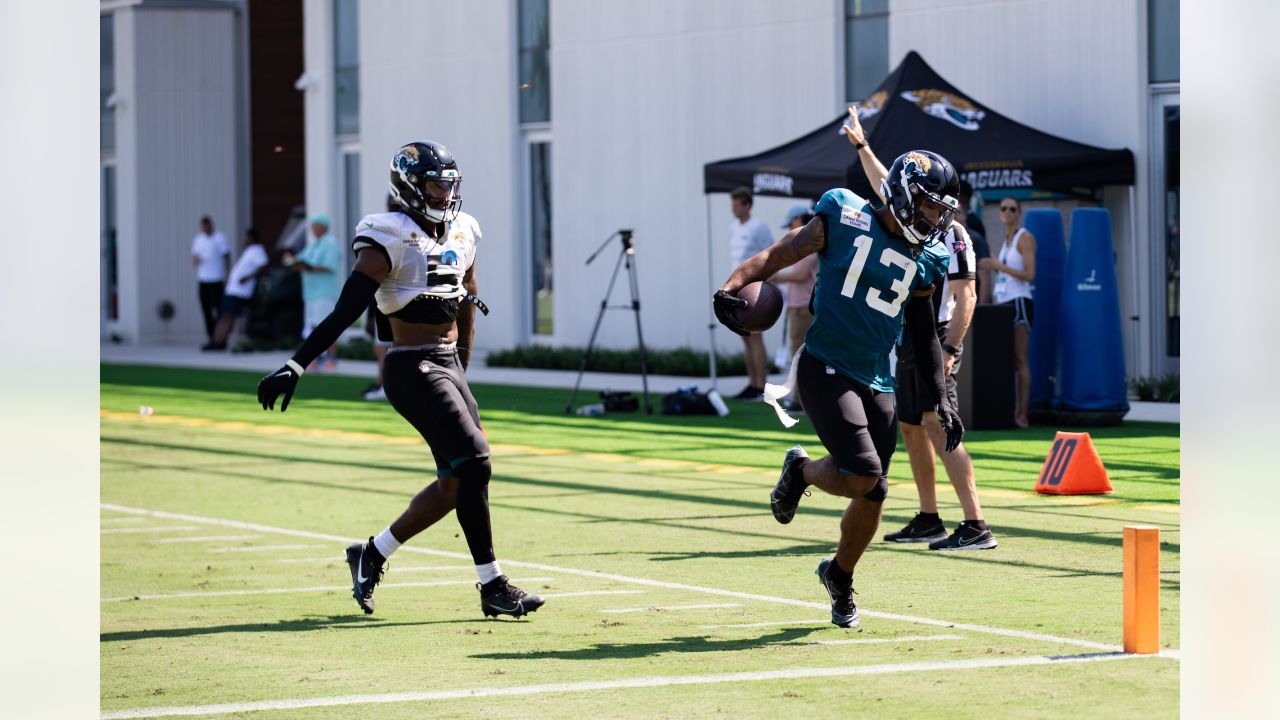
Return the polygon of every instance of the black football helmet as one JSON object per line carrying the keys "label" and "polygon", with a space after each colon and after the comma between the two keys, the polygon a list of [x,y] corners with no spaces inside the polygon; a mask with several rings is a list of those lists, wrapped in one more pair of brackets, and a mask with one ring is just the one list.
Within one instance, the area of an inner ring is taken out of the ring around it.
{"label": "black football helmet", "polygon": [[391,161],[389,186],[392,199],[408,211],[417,213],[434,222],[446,223],[454,219],[460,210],[462,177],[451,153],[443,145],[433,142],[410,142],[399,149]]}
{"label": "black football helmet", "polygon": [[881,185],[881,192],[909,243],[926,245],[941,236],[950,225],[959,206],[959,177],[953,166],[942,156],[928,150],[913,150],[899,156],[893,163]]}

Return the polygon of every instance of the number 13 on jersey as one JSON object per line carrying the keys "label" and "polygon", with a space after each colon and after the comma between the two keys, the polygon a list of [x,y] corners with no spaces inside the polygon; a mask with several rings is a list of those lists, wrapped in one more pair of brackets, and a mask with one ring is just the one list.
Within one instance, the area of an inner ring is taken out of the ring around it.
{"label": "number 13 on jersey", "polygon": [[[897,266],[903,269],[905,275],[900,279],[894,279],[888,291],[894,293],[893,299],[886,301],[882,296],[884,292],[874,287],[868,287],[865,300],[869,306],[891,317],[897,317],[902,304],[909,296],[911,283],[917,271],[917,267],[915,261],[892,248],[885,248],[880,255],[879,262],[887,267]],[[855,253],[841,290],[843,296],[853,298],[859,280],[865,267],[872,244],[872,238],[867,235],[860,235],[854,241]]]}

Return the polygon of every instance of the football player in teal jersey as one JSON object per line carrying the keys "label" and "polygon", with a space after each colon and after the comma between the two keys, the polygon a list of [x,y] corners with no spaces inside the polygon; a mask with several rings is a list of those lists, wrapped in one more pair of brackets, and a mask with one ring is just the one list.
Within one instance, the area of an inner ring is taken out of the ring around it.
{"label": "football player in teal jersey", "polygon": [[735,295],[745,285],[766,278],[812,253],[818,253],[819,267],[812,301],[814,318],[794,368],[799,397],[828,455],[813,461],[798,444],[786,453],[780,478],[770,497],[772,510],[777,522],[789,523],[809,485],[851,500],[840,522],[840,539],[834,559],[821,560],[816,571],[832,602],[832,623],[853,629],[861,625],[853,599],[852,576],[856,564],[877,531],[887,490],[887,474],[897,435],[894,401],[895,380],[888,356],[905,321],[919,369],[932,381],[925,384],[952,449],[960,442],[964,429],[945,392],[942,353],[935,331],[935,313],[930,297],[947,272],[949,254],[939,241],[958,209],[959,177],[949,162],[935,153],[916,149],[896,158],[881,188],[887,203],[878,207],[842,187],[825,192],[817,205],[814,219],[738,266],[712,300],[719,322],[740,335],[747,332],[733,312],[746,303]]}

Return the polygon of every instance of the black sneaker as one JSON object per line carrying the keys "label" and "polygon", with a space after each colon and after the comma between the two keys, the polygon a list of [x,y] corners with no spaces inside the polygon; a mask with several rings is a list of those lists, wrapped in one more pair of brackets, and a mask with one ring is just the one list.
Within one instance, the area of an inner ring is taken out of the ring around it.
{"label": "black sneaker", "polygon": [[749,385],[733,397],[736,399],[743,400],[760,400],[763,395],[763,388],[760,388]]}
{"label": "black sneaker", "polygon": [[950,536],[931,543],[928,549],[949,551],[983,549],[995,548],[998,544],[989,528],[980,528],[974,525],[969,521],[963,521]]}
{"label": "black sneaker", "polygon": [[506,614],[516,618],[535,611],[545,603],[544,599],[536,595],[529,594],[510,584],[506,576],[502,575],[486,584],[476,583],[481,595],[481,606],[485,617],[496,617],[501,614]]}
{"label": "black sneaker", "polygon": [[827,592],[832,603],[831,616],[831,621],[834,625],[845,628],[860,629],[860,619],[853,598],[854,593],[851,580],[846,584],[828,577],[828,568],[833,564],[833,560],[823,559],[818,565],[816,573]]}
{"label": "black sneaker", "polygon": [[923,513],[918,513],[907,524],[903,529],[897,532],[887,534],[883,536],[883,541],[905,543],[932,542],[945,539],[947,535],[944,527],[940,520],[926,519]]}
{"label": "black sneaker", "polygon": [[773,515],[780,524],[787,524],[791,522],[796,512],[801,496],[809,494],[807,487],[802,481],[794,481],[792,477],[792,470],[801,459],[808,460],[807,452],[798,444],[786,452],[782,467],[782,471],[779,479],[770,495],[770,504]]}
{"label": "black sneaker", "polygon": [[373,537],[366,543],[354,542],[345,550],[353,584],[353,596],[357,603],[366,614],[372,614],[375,609],[373,594],[374,587],[381,581],[385,568],[385,560],[373,546]]}

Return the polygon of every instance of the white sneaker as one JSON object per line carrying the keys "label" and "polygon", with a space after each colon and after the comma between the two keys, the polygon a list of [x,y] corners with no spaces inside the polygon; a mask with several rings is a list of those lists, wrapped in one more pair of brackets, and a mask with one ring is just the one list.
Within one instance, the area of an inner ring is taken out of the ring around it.
{"label": "white sneaker", "polygon": [[363,393],[363,399],[371,401],[386,400],[386,396],[384,388],[381,386],[377,386],[370,389]]}

